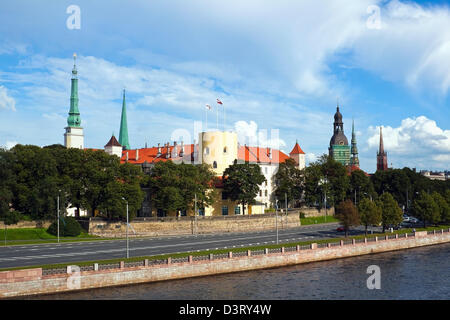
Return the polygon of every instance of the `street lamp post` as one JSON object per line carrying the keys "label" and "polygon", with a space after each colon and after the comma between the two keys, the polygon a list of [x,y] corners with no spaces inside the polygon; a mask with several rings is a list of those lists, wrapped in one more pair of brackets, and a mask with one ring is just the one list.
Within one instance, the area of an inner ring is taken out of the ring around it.
{"label": "street lamp post", "polygon": [[129,258],[129,245],[128,230],[129,220],[128,205],[128,201],[124,198],[122,197],[123,200],[126,201],[126,258]]}
{"label": "street lamp post", "polygon": [[57,190],[60,192],[58,192],[57,203],[57,241],[59,244],[60,240],[60,223],[59,219],[60,221],[59,214],[59,204],[60,194],[61,190]]}
{"label": "street lamp post", "polygon": [[278,202],[276,198],[275,197],[276,213],[276,242],[278,245]]}

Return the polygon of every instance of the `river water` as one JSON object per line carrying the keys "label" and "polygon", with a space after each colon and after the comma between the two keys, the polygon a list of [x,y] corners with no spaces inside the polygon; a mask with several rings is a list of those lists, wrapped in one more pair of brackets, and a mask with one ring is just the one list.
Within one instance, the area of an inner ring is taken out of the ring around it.
{"label": "river water", "polygon": [[[446,300],[450,299],[450,244],[438,245],[384,253],[278,268],[213,276],[168,281],[111,288],[95,289],[87,291],[41,296],[32,299],[103,299],[200,300],[249,300],[255,300],[348,299],[421,299]],[[380,289],[367,289],[367,279],[372,275],[367,272],[367,268],[373,264],[380,267]]]}

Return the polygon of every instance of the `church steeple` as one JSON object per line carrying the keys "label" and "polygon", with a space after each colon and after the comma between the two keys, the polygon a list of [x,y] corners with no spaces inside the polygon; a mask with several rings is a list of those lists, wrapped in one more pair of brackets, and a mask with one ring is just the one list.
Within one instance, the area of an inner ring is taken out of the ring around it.
{"label": "church steeple", "polygon": [[359,167],[359,162],[357,145],[355,132],[354,129],[354,119],[352,122],[352,131],[351,150],[351,155],[352,153],[351,161],[351,165]]}
{"label": "church steeple", "polygon": [[78,84],[76,64],[76,56],[75,52],[73,56],[74,60],[74,65],[72,70],[71,87],[70,106],[69,115],[67,119],[67,124],[69,125],[65,128],[64,141],[64,145],[68,148],[75,148],[84,149],[84,136],[83,129],[81,126],[81,122],[80,113],[78,107]]}
{"label": "church steeple", "polygon": [[71,89],[70,105],[69,116],[67,120],[68,126],[71,127],[79,127],[81,126],[81,122],[80,113],[78,107],[78,84],[76,64],[76,55],[75,52],[73,56],[74,60],[74,65],[72,70]]}
{"label": "church steeple", "polygon": [[380,135],[379,150],[377,154],[377,170],[379,170],[384,171],[388,169],[387,160],[387,154],[384,150],[384,146],[382,132],[382,127],[380,127]]}
{"label": "church steeple", "polygon": [[119,142],[123,147],[124,150],[129,150],[130,148],[128,135],[127,120],[126,109],[125,92],[125,88],[123,91],[123,96],[122,111],[120,129],[119,138]]}

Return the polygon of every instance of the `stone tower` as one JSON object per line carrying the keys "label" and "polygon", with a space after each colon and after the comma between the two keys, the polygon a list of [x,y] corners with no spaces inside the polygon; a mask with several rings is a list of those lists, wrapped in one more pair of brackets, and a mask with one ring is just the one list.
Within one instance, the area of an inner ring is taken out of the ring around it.
{"label": "stone tower", "polygon": [[350,165],[350,146],[348,145],[348,141],[344,133],[342,115],[339,110],[339,105],[337,105],[337,110],[334,116],[334,124],[333,135],[330,141],[329,152],[329,156],[333,158],[334,160],[339,162],[345,166]]}
{"label": "stone tower", "polygon": [[120,145],[122,146],[124,150],[130,150],[129,138],[128,137],[127,118],[126,109],[125,92],[125,88],[123,91],[123,97],[122,110],[120,127],[119,140]]}
{"label": "stone tower", "polygon": [[351,150],[351,158],[350,162],[351,166],[355,166],[359,168],[359,162],[357,145],[355,132],[354,129],[354,120],[352,123],[352,131]]}
{"label": "stone tower", "polygon": [[298,143],[298,141],[296,141],[296,143],[289,155],[291,159],[292,158],[296,162],[297,168],[301,170],[305,168],[306,164],[305,154],[303,150],[300,147]]}
{"label": "stone tower", "polygon": [[74,54],[74,64],[72,72],[71,85],[71,89],[70,106],[69,115],[67,121],[68,125],[65,129],[64,139],[64,143],[65,147],[70,148],[75,148],[84,149],[84,136],[83,129],[81,126],[81,122],[80,113],[78,107],[78,84],[76,64],[76,54]]}
{"label": "stone tower", "polygon": [[384,171],[388,169],[387,160],[387,154],[384,150],[384,146],[382,132],[382,127],[380,127],[380,137],[379,150],[377,154],[377,171],[379,170]]}

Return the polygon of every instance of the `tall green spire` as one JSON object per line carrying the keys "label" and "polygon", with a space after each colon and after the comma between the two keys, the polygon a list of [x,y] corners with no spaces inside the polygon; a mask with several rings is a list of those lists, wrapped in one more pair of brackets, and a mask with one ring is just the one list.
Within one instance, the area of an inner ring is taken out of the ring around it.
{"label": "tall green spire", "polygon": [[81,126],[81,122],[80,113],[78,107],[78,84],[76,64],[76,56],[75,52],[73,56],[74,58],[74,66],[72,71],[71,88],[70,106],[69,115],[67,122],[69,127],[79,127]]}
{"label": "tall green spire", "polygon": [[119,143],[123,146],[123,149],[129,150],[130,148],[128,135],[127,120],[126,110],[125,93],[125,88],[123,91],[123,96],[122,111],[120,129],[119,139]]}

